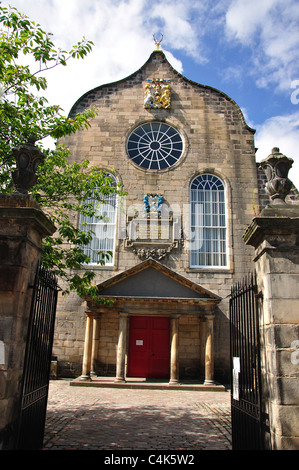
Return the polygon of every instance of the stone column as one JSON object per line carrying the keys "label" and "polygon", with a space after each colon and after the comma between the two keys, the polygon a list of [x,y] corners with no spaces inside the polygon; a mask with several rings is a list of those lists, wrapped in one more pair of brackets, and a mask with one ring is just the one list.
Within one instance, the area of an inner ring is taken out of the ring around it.
{"label": "stone column", "polygon": [[82,374],[80,378],[80,380],[85,381],[91,381],[90,372],[91,374],[91,360],[92,350],[93,328],[93,324],[94,320],[92,316],[91,316],[89,312],[85,312],[87,313],[85,334],[84,349],[82,369]]}
{"label": "stone column", "polygon": [[128,313],[119,313],[119,330],[117,350],[116,365],[116,375],[115,382],[125,382],[125,367],[126,345],[127,340],[128,322]]}
{"label": "stone column", "polygon": [[55,228],[32,198],[28,195],[15,193],[10,195],[0,195],[0,449],[13,449],[15,436],[13,431],[17,429],[20,395],[20,386],[22,379],[29,318],[31,306],[32,288],[34,281],[37,265],[40,259],[42,238],[51,235],[55,232]]}
{"label": "stone column", "polygon": [[175,384],[179,382],[179,370],[178,351],[179,329],[179,315],[175,315],[171,317],[170,324],[170,379],[169,384]]}
{"label": "stone column", "polygon": [[262,366],[262,399],[264,410],[269,416],[270,433],[266,435],[267,447],[272,450],[299,450],[299,403],[298,399],[299,383],[299,295],[298,291],[299,281],[299,204],[282,204],[283,202],[267,206],[262,212],[260,217],[254,219],[244,235],[244,241],[255,248],[255,259],[258,287],[262,295],[262,300],[259,312],[260,334]]}
{"label": "stone column", "polygon": [[99,340],[100,330],[100,319],[101,318],[98,317],[94,318],[93,333],[92,343],[91,360],[91,369],[90,373],[91,377],[96,377],[97,375],[96,370],[98,355]]}
{"label": "stone column", "polygon": [[204,385],[214,385],[214,349],[213,340],[214,342],[213,335],[213,326],[214,318],[206,318],[205,325],[205,378]]}

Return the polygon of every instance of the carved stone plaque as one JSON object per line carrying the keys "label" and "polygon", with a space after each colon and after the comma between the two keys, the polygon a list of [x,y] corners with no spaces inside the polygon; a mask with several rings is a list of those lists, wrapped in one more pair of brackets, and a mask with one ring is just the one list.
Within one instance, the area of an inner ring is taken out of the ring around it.
{"label": "carved stone plaque", "polygon": [[182,243],[182,239],[177,235],[178,220],[172,217],[166,218],[155,216],[154,217],[140,218],[132,218],[128,221],[127,232],[127,237],[125,241],[125,247],[130,249],[141,259],[146,259],[151,258],[161,260],[174,249],[178,249]]}

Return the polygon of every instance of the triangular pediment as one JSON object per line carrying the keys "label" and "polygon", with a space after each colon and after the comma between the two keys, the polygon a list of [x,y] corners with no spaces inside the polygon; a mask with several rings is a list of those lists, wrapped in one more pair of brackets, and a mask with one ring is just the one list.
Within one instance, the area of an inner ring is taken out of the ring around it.
{"label": "triangular pediment", "polygon": [[99,295],[105,297],[142,298],[201,299],[212,300],[219,302],[221,298],[212,292],[152,259],[149,259],[101,283],[97,286]]}

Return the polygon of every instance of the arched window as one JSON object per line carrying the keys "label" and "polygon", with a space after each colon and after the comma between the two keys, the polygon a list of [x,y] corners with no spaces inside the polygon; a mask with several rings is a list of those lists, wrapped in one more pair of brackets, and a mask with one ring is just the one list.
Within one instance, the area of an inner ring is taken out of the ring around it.
{"label": "arched window", "polygon": [[[80,217],[80,228],[84,231],[92,233],[92,239],[88,245],[83,248],[84,252],[90,259],[89,265],[97,265],[102,260],[101,264],[107,266],[112,266],[114,263],[115,239],[116,231],[116,220],[117,198],[116,192],[107,195],[103,195],[100,201],[95,198],[93,194],[86,202],[94,205],[95,215],[91,217],[83,216]],[[110,174],[106,174],[111,180],[111,185],[116,187],[117,183],[115,177]],[[107,255],[103,257],[100,253],[104,253]]]}
{"label": "arched window", "polygon": [[225,196],[225,189],[223,181],[213,174],[203,174],[198,176],[191,182],[190,193],[191,209],[190,264],[191,267],[227,267],[227,246]]}

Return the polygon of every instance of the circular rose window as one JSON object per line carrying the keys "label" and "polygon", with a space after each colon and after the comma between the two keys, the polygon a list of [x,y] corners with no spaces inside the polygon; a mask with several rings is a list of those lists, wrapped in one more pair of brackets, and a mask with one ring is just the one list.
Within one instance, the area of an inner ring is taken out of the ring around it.
{"label": "circular rose window", "polygon": [[181,136],[175,128],[167,124],[158,122],[150,122],[139,126],[131,133],[127,141],[127,152],[131,160],[136,164],[142,168],[152,170],[159,170],[166,169],[173,166],[181,157],[183,150],[183,141]]}

